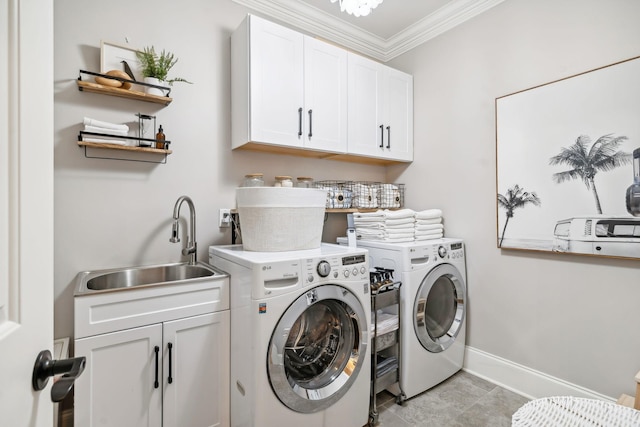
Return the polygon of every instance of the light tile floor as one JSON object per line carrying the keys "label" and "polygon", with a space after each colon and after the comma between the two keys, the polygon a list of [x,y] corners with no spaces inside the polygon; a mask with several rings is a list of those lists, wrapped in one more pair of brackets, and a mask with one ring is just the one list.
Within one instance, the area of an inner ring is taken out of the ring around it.
{"label": "light tile floor", "polygon": [[486,427],[511,427],[511,416],[519,408],[528,401],[528,399],[463,371],[461,371],[436,387],[405,401],[403,405],[396,404],[394,396],[387,392],[380,393],[377,400],[379,413],[377,427]]}

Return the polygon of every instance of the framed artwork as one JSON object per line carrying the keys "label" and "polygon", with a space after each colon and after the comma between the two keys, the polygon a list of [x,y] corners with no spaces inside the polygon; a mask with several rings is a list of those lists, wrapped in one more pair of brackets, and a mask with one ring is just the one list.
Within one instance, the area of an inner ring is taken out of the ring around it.
{"label": "framed artwork", "polygon": [[576,75],[500,97],[495,100],[496,119],[497,191],[497,247],[507,249],[518,249],[640,259],[640,56]]}
{"label": "framed artwork", "polygon": [[121,61],[125,61],[134,75],[136,81],[143,81],[143,77],[139,68],[139,63],[136,55],[137,49],[112,43],[101,41],[101,61],[100,72],[105,73],[110,70],[117,70],[126,71],[125,64]]}

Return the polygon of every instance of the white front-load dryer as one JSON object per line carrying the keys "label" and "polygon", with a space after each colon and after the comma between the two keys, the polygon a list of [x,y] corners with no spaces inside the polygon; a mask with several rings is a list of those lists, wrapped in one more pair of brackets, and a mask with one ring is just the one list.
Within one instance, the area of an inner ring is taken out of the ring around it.
{"label": "white front-load dryer", "polygon": [[370,387],[370,320],[369,269],[367,250],[323,244],[319,249],[290,252],[255,252],[243,250],[242,245],[214,246],[209,248],[210,264],[230,274],[231,330],[231,425],[246,427],[319,427],[332,426],[361,427],[368,422]]}
{"label": "white front-load dryer", "polygon": [[[356,245],[368,249],[371,268],[380,267],[395,270],[395,279],[403,282],[400,289],[401,329],[401,365],[400,386],[406,397],[410,398],[440,383],[461,369],[463,365],[466,335],[466,320],[467,298],[465,257],[463,240],[445,238],[436,240],[404,243],[393,243],[359,240]],[[339,237],[339,244],[346,244],[347,240]],[[400,390],[390,389],[396,394]]]}

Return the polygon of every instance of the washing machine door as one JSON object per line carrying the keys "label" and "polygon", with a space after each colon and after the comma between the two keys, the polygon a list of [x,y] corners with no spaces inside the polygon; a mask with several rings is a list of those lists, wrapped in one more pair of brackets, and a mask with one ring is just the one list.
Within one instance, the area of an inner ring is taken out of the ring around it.
{"label": "washing machine door", "polygon": [[267,358],[267,367],[270,384],[280,401],[292,410],[303,413],[313,413],[327,408],[341,398],[349,389],[355,380],[364,362],[369,332],[364,310],[357,297],[348,289],[335,285],[322,285],[310,290],[298,298],[281,317],[271,337]]}
{"label": "washing machine door", "polygon": [[414,329],[419,341],[425,349],[433,353],[442,352],[452,345],[464,324],[465,316],[465,301],[466,297],[464,280],[457,268],[450,264],[440,264],[429,272],[422,281],[416,296],[414,304]]}

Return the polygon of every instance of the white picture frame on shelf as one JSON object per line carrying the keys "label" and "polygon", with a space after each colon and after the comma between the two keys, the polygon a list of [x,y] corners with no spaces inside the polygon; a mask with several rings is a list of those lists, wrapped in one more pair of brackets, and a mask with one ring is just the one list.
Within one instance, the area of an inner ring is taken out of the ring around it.
{"label": "white picture frame on shelf", "polygon": [[134,48],[109,42],[101,41],[101,57],[100,72],[105,73],[111,70],[118,70],[125,71],[124,65],[121,61],[126,61],[130,68],[136,80],[142,82],[143,78],[139,65],[136,53],[139,51]]}

